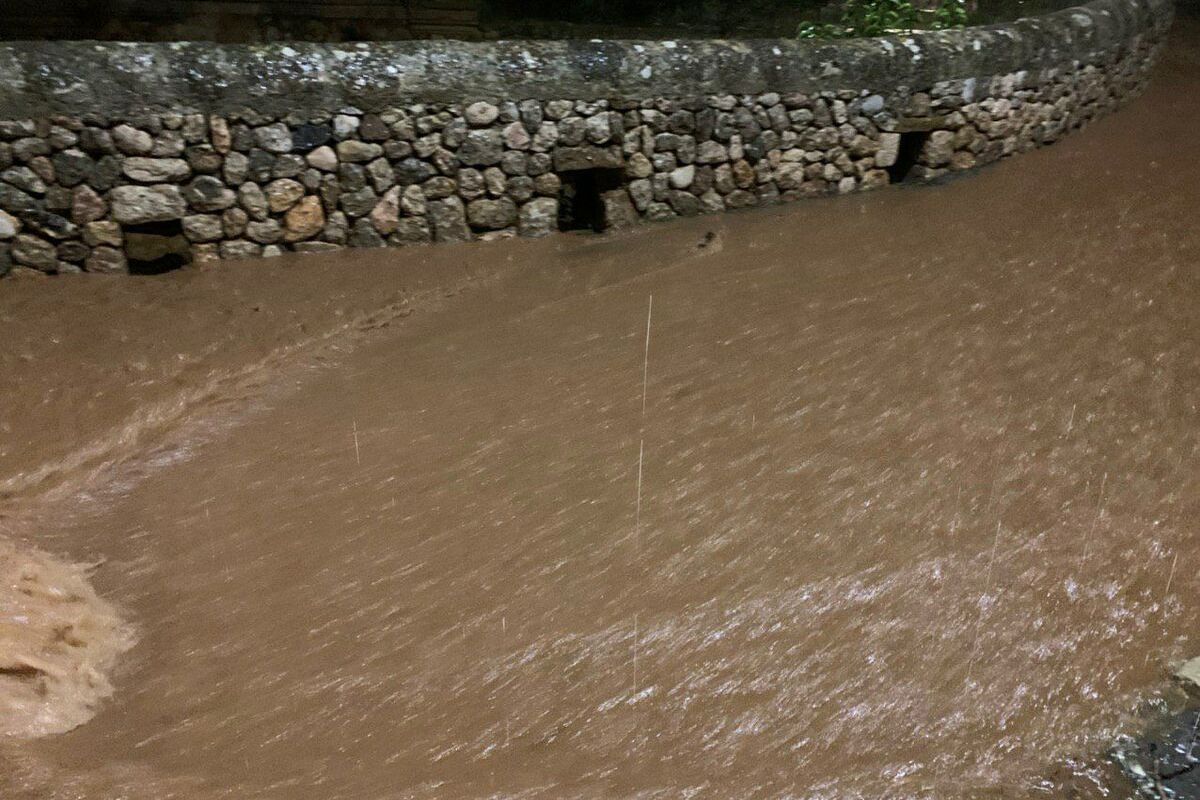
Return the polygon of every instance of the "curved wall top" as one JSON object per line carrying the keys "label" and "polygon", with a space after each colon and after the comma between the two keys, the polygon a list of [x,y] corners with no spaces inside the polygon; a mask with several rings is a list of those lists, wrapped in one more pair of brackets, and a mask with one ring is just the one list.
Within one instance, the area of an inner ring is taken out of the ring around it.
{"label": "curved wall top", "polygon": [[1085,5],[1009,23],[911,35],[827,42],[806,40],[588,41],[511,41],[491,43],[420,41],[334,45],[303,43],[268,45],[223,45],[204,43],[17,42],[0,44],[0,118],[88,112],[117,115],[151,108],[225,113],[251,108],[267,116],[334,110],[348,105],[368,112],[413,103],[516,98],[522,99],[645,97],[834,90],[867,86],[885,94],[892,89],[1101,60],[1143,31],[1166,31],[1172,16],[1171,0],[1095,0]]}

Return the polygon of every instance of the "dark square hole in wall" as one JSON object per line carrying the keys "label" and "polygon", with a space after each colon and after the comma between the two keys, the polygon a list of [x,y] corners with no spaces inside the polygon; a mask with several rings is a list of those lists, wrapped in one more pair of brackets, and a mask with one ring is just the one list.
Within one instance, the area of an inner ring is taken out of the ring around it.
{"label": "dark square hole in wall", "polygon": [[123,226],[125,249],[130,273],[136,275],[158,275],[183,267],[191,262],[190,245],[183,232],[182,222],[178,220],[166,221]]}
{"label": "dark square hole in wall", "polygon": [[887,168],[891,183],[902,183],[909,177],[914,167],[918,164],[921,153],[930,134],[926,131],[901,132],[897,157],[895,162],[892,166]]}
{"label": "dark square hole in wall", "polygon": [[592,230],[600,233],[608,227],[603,199],[603,193],[622,187],[623,181],[623,171],[619,169],[597,168],[593,169],[567,171],[559,174],[562,181],[559,198],[559,229],[563,231],[576,230]]}

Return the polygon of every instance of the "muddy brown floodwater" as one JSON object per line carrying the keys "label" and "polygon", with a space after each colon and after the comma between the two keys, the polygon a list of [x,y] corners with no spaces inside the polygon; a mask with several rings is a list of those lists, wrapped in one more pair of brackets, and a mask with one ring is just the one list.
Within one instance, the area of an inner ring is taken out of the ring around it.
{"label": "muddy brown floodwater", "polygon": [[[100,624],[72,629],[109,647],[128,631],[104,611],[113,604],[138,640],[92,683],[94,719],[63,734],[0,742],[0,794],[7,798],[290,798],[306,800],[490,797],[1127,798],[1102,753],[1177,658],[1198,655],[1200,499],[1200,200],[1198,27],[1183,20],[1150,92],[1126,110],[1059,144],[938,189],[898,190],[640,229],[632,233],[245,264],[150,279],[8,282],[1,287],[0,526],[11,545],[91,564]],[[54,690],[56,670],[35,665],[0,668],[6,709],[33,679]]]}

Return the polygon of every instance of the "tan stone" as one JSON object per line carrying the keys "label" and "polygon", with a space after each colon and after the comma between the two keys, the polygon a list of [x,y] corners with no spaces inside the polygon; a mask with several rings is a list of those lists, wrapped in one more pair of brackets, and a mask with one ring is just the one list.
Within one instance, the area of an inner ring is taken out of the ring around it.
{"label": "tan stone", "polygon": [[325,216],[320,199],[315,196],[307,196],[290,209],[284,217],[285,229],[284,240],[288,242],[295,242],[310,238],[320,233],[326,222]]}

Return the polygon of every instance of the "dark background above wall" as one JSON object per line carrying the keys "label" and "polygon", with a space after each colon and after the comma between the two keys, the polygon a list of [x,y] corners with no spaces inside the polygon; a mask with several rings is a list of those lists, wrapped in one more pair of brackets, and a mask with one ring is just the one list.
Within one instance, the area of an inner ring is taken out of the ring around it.
{"label": "dark background above wall", "polygon": [[[5,11],[0,16],[0,40],[212,41],[225,43],[382,41],[412,39],[458,39],[471,41],[502,38],[548,39],[633,38],[647,39],[792,37],[802,20],[837,16],[840,0],[1,0]],[[974,21],[1009,20],[1019,16],[1043,13],[1070,4],[1070,0],[970,0]]]}

